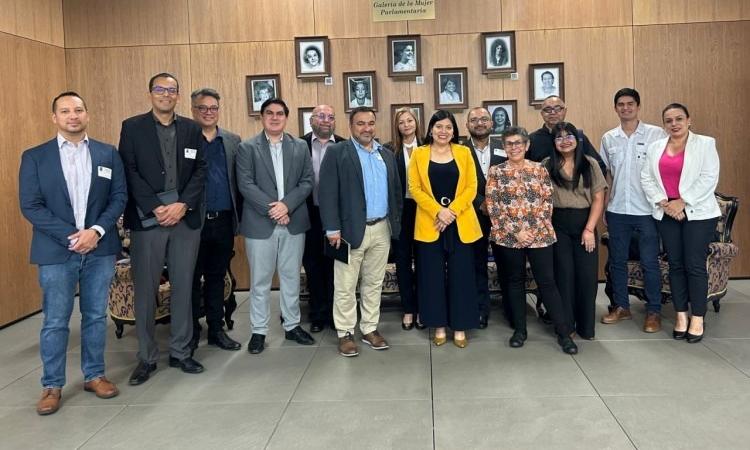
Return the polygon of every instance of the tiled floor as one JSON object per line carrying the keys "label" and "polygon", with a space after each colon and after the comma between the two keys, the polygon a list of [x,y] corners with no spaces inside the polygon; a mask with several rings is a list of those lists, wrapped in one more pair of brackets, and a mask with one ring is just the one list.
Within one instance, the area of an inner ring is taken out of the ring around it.
{"label": "tiled floor", "polygon": [[[705,340],[697,346],[671,340],[673,312],[665,307],[664,332],[642,334],[643,304],[633,299],[634,320],[614,325],[597,325],[597,340],[580,342],[580,354],[573,357],[561,353],[549,329],[529,316],[529,341],[523,349],[511,349],[506,343],[512,332],[495,309],[488,329],[471,332],[469,348],[431,347],[426,331],[401,331],[397,302],[384,303],[380,330],[391,343],[391,350],[379,353],[363,347],[358,359],[337,356],[335,334],[329,330],[316,336],[320,344],[307,348],[285,341],[275,322],[262,355],[222,351],[202,344],[195,356],[207,367],[203,374],[189,375],[168,367],[164,353],[158,370],[146,385],[131,387],[126,381],[135,363],[136,337],[132,326],[119,341],[110,323],[107,355],[108,376],[121,387],[121,396],[103,401],[82,390],[78,323],[72,327],[68,358],[68,383],[63,393],[63,409],[50,417],[38,417],[34,411],[41,371],[38,353],[40,314],[0,331],[0,449],[114,448],[303,449],[519,449],[524,448],[627,449],[750,448],[750,280],[733,280],[718,315],[710,309]],[[247,293],[240,293],[235,329],[228,333],[245,345],[249,337]],[[165,349],[169,327],[157,326],[159,339]],[[607,301],[600,292],[597,315],[605,312]]]}

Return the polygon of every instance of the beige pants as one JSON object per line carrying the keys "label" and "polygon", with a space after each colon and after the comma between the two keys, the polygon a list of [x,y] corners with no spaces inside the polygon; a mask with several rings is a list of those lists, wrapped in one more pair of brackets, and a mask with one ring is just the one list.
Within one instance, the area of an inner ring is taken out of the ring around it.
{"label": "beige pants", "polygon": [[333,314],[338,336],[342,338],[347,332],[353,334],[357,319],[357,310],[356,291],[358,279],[360,281],[361,313],[360,330],[364,335],[376,330],[379,322],[382,285],[390,247],[390,226],[387,219],[370,226],[366,226],[364,237],[360,248],[350,250],[349,265],[336,260],[334,264],[334,297]]}

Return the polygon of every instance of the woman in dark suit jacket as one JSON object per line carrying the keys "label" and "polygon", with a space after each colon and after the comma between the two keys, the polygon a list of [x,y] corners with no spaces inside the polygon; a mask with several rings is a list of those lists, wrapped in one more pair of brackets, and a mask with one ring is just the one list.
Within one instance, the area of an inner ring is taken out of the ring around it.
{"label": "woman in dark suit jacket", "polygon": [[385,143],[384,147],[388,148],[395,153],[404,199],[401,215],[401,231],[398,239],[393,242],[396,253],[396,268],[398,284],[403,311],[402,330],[410,330],[416,325],[419,330],[424,328],[419,319],[415,277],[416,257],[414,242],[414,225],[417,206],[408,189],[407,172],[412,153],[422,142],[419,137],[422,133],[421,126],[412,109],[408,107],[403,107],[395,111],[392,129],[393,142]]}

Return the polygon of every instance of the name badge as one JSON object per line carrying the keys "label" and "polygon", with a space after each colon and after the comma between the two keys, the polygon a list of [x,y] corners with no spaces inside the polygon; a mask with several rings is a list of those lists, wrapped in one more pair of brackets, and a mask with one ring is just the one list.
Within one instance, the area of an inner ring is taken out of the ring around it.
{"label": "name badge", "polygon": [[112,174],[112,169],[107,167],[102,166],[98,166],[97,170],[99,178],[100,177],[102,177],[111,180]]}
{"label": "name badge", "polygon": [[196,159],[197,151],[196,149],[189,148],[185,148],[184,151],[184,157],[188,159]]}
{"label": "name badge", "polygon": [[502,149],[494,149],[493,153],[495,154],[493,155],[499,156],[506,157],[506,153],[505,155]]}

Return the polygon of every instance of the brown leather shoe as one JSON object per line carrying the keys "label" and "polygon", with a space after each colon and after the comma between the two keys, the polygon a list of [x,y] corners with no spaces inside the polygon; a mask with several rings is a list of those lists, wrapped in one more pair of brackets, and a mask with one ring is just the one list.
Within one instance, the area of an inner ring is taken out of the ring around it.
{"label": "brown leather shoe", "polygon": [[57,412],[60,407],[61,397],[61,388],[44,388],[40,400],[38,401],[36,410],[39,415],[49,415]]}
{"label": "brown leather shoe", "polygon": [[660,313],[652,312],[647,313],[643,328],[643,331],[649,333],[653,333],[657,332],[661,330],[661,320]]}
{"label": "brown leather shoe", "polygon": [[389,348],[387,341],[383,338],[377,330],[376,330],[362,336],[362,341],[375,350],[384,350]]}
{"label": "brown leather shoe", "polygon": [[115,384],[106,379],[107,378],[103,376],[85,383],[84,386],[84,390],[88,392],[94,392],[97,397],[104,399],[108,399],[117,396],[119,393],[119,391]]}
{"label": "brown leather shoe", "polygon": [[618,322],[622,320],[628,320],[632,319],[632,316],[630,310],[619,306],[612,310],[609,314],[602,316],[601,321],[604,324],[613,324]]}
{"label": "brown leather shoe", "polygon": [[357,346],[351,333],[347,333],[344,337],[339,337],[339,341],[338,350],[339,354],[346,357],[354,357],[359,355],[358,351]]}

